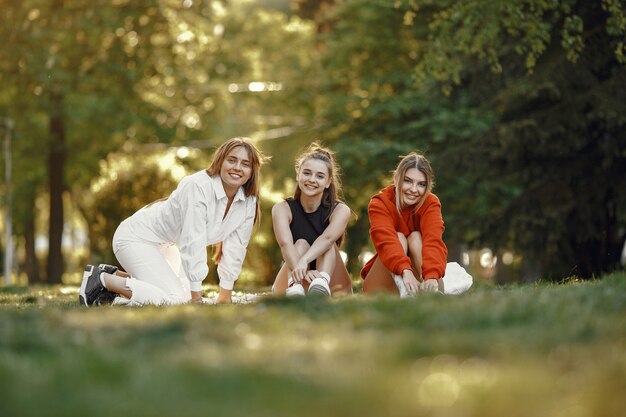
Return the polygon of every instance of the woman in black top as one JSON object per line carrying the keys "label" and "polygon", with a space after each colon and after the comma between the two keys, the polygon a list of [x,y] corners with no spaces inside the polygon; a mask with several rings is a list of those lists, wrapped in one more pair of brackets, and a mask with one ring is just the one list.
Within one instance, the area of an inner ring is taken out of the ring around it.
{"label": "woman in black top", "polygon": [[284,262],[274,282],[273,291],[275,295],[305,295],[305,289],[311,294],[329,295],[333,293],[352,293],[352,286],[350,278],[339,253],[339,247],[352,211],[336,198],[341,188],[338,176],[338,169],[332,152],[315,142],[296,160],[296,174],[297,186],[293,197],[274,205],[272,212],[274,232],[282,253]]}

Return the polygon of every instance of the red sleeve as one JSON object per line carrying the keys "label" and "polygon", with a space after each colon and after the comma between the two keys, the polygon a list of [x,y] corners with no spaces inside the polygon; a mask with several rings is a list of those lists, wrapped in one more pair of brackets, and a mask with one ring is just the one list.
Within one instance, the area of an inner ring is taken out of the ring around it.
{"label": "red sleeve", "polygon": [[377,198],[373,198],[368,207],[368,211],[370,222],[370,236],[376,251],[384,266],[395,274],[401,275],[403,270],[412,268],[410,259],[405,252],[398,238],[396,228],[394,223],[395,213],[390,213],[388,207],[381,201]]}
{"label": "red sleeve", "polygon": [[431,195],[420,209],[418,213],[420,217],[419,221],[423,244],[422,253],[422,275],[424,279],[440,278],[444,276],[447,259],[447,248],[442,237],[444,230],[444,224],[441,212],[441,204],[439,200],[435,195]]}

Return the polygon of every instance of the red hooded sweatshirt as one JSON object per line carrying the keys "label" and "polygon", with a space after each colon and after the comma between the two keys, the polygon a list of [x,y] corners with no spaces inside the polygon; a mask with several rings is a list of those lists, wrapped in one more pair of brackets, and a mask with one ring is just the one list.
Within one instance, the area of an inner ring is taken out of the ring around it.
{"label": "red hooded sweatshirt", "polygon": [[441,204],[436,195],[429,193],[421,207],[416,212],[414,206],[406,208],[399,213],[396,206],[395,187],[391,185],[383,189],[371,198],[368,208],[370,224],[370,236],[377,253],[373,258],[369,260],[360,273],[364,279],[378,256],[386,268],[395,274],[401,275],[403,270],[412,268],[411,260],[405,252],[396,234],[400,231],[406,238],[412,232],[417,231],[421,232],[423,245],[422,252],[422,278],[427,279],[438,279],[443,277],[445,271],[447,259],[447,249],[442,238],[444,226],[441,210]]}

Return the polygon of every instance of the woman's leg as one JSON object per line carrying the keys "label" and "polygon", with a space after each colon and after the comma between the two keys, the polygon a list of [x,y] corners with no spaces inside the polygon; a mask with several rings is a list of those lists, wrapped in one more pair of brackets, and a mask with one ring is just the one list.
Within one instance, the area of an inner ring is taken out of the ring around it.
{"label": "woman's leg", "polygon": [[130,299],[130,305],[140,305],[151,304],[158,305],[184,303],[190,301],[190,291],[186,290],[182,280],[186,279],[180,262],[180,256],[176,247],[168,245],[161,245],[132,241],[127,241],[117,245],[115,255],[122,266],[133,278],[126,278],[104,273],[105,285],[109,291],[116,292]]}
{"label": "woman's leg", "polygon": [[113,237],[113,249],[116,257],[127,273],[103,274],[105,285],[109,291],[117,292],[130,300],[130,305],[156,304],[154,305],[184,303],[190,300],[189,284],[184,272],[178,249],[175,245],[160,245],[141,241],[134,236],[129,227],[126,220],[119,225]]}
{"label": "woman's leg", "polygon": [[[273,294],[281,296],[285,295],[286,290],[288,286],[288,278],[290,271],[286,263],[284,261],[275,279],[272,289]],[[294,244],[299,256],[303,255],[311,247],[304,239],[299,239]],[[305,284],[303,281],[303,285]]]}
{"label": "woman's leg", "polygon": [[414,272],[415,276],[420,282],[422,278],[422,236],[420,232],[416,231],[410,234],[407,239],[408,249],[408,254],[411,259]]}
{"label": "woman's leg", "polygon": [[[101,273],[100,273],[108,293],[113,297],[117,295],[121,295],[126,298],[130,299],[132,293],[127,289],[126,284],[126,278],[131,278],[130,274],[127,273],[118,269],[114,272],[107,272],[111,270],[107,268],[102,269],[102,264],[100,267]],[[104,266],[110,266],[109,264]]]}
{"label": "woman's leg", "polygon": [[191,294],[190,283],[183,266],[180,252],[177,246],[173,245],[162,245],[161,247],[162,253],[165,259],[178,278],[180,286],[176,286],[176,291],[180,291],[182,289],[181,297],[188,300],[185,301],[190,301]]}
{"label": "woman's leg", "polygon": [[118,271],[114,274],[103,272],[102,274],[104,282],[105,288],[110,291],[117,294],[124,296],[126,298],[131,299],[132,295],[132,291],[128,288],[126,284],[126,280],[130,278],[130,274],[126,277],[122,276]]}
{"label": "woman's leg", "polygon": [[317,260],[317,267],[318,271],[325,272],[330,276],[330,281],[329,285],[333,295],[337,293],[342,294],[352,294],[352,283],[350,277],[341,257],[337,246],[333,245],[328,251],[320,256]]}
{"label": "woman's leg", "polygon": [[[364,280],[363,289],[363,293],[389,292],[399,294],[398,289],[392,278],[392,272],[387,269],[382,262],[379,256],[372,266]],[[402,233],[398,233],[398,238],[406,254],[408,246],[406,239]]]}

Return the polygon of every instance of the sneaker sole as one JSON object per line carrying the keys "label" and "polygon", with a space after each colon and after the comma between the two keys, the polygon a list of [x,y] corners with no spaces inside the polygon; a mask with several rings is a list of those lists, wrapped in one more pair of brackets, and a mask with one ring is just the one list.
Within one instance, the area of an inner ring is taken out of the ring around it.
{"label": "sneaker sole", "polygon": [[[87,307],[89,307],[89,306],[86,301],[86,287],[88,280],[83,277],[79,291],[79,301],[80,305]],[[89,272],[90,274],[93,270],[94,266],[90,265],[87,265],[84,270],[84,272]]]}
{"label": "sneaker sole", "polygon": [[330,296],[330,293],[321,285],[314,285],[309,287],[308,293],[311,295]]}
{"label": "sneaker sole", "polygon": [[297,297],[303,297],[307,294],[303,291],[305,290],[299,291],[291,291],[291,292],[287,290],[285,293],[285,296],[288,297],[292,298]]}
{"label": "sneaker sole", "polygon": [[103,272],[108,273],[114,275],[116,275],[117,271],[120,269],[113,265],[103,264],[99,264],[98,267]]}

